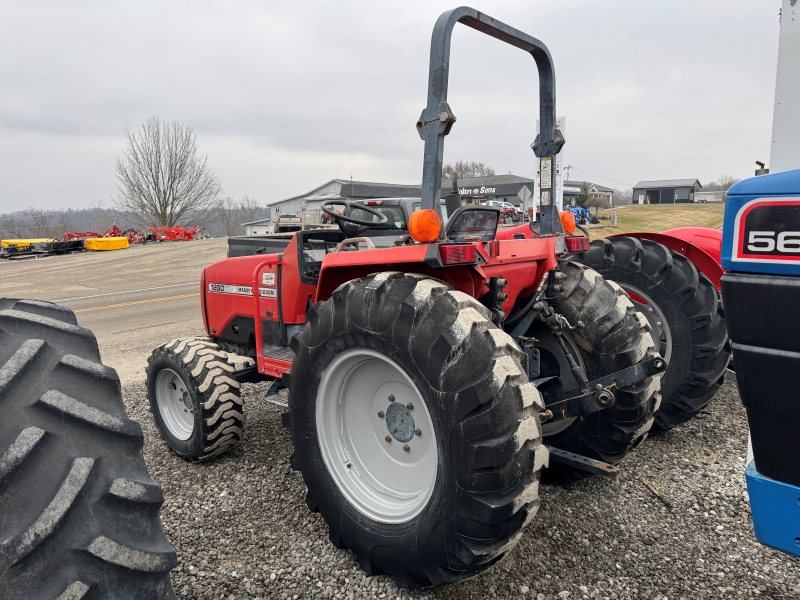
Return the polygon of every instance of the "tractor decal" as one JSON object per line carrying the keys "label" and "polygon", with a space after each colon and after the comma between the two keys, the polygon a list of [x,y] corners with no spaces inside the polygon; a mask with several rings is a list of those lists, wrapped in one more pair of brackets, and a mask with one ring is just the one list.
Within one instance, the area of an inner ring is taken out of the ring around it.
{"label": "tractor decal", "polygon": [[732,262],[782,263],[788,261],[800,261],[800,198],[777,199],[755,199],[743,205],[738,212],[734,221]]}
{"label": "tractor decal", "polygon": [[253,296],[253,290],[252,286],[244,286],[227,284],[217,283],[210,283],[208,287],[210,292],[240,295]]}

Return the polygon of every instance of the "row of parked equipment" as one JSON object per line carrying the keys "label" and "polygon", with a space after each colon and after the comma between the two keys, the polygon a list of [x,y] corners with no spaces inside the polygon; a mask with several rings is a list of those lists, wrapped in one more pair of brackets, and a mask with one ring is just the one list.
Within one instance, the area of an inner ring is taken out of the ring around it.
{"label": "row of parked equipment", "polygon": [[73,232],[64,233],[61,240],[48,238],[9,239],[0,241],[0,258],[15,260],[47,255],[53,255],[89,251],[107,251],[123,249],[133,244],[162,241],[189,241],[203,238],[200,228],[195,227],[185,228],[181,226],[169,227],[150,227],[150,233],[142,233],[134,229],[123,230],[113,223],[103,235],[95,231]]}

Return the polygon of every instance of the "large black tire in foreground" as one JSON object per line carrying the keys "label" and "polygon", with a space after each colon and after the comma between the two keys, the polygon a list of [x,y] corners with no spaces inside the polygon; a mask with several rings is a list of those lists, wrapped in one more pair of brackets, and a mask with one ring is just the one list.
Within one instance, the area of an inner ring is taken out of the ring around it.
{"label": "large black tire in foreground", "polygon": [[175,598],[168,573],[177,563],[176,554],[163,533],[158,514],[163,499],[160,487],[148,476],[142,455],[143,435],[139,424],[128,419],[123,405],[119,378],[114,370],[101,364],[97,342],[90,331],[79,326],[72,311],[47,302],[0,299],[0,522],[0,597],[29,599],[82,598],[147,599]]}
{"label": "large black tire in foreground", "polygon": [[[589,381],[617,371],[656,356],[647,321],[634,307],[622,289],[593,270],[574,262],[560,261],[560,267],[567,276],[561,283],[564,289],[553,298],[553,307],[575,325],[581,320],[585,326],[572,330],[568,334],[578,348]],[[661,376],[654,376],[628,387],[613,390],[617,402],[609,408],[576,418],[565,427],[556,427],[556,433],[547,436],[549,427],[545,425],[546,443],[554,447],[614,464],[619,463],[628,453],[645,439],[653,423],[653,415],[660,401],[659,386]],[[548,477],[572,480],[586,478],[589,474],[555,462],[545,473]]]}
{"label": "large black tire in foreground", "polygon": [[151,411],[156,425],[169,448],[184,459],[194,462],[204,461],[231,450],[240,440],[244,421],[240,387],[234,376],[235,366],[214,341],[208,338],[191,337],[175,339],[156,348],[148,359],[146,378]]}
{"label": "large black tire in foreground", "polygon": [[668,361],[668,367],[663,376],[661,385],[662,403],[655,416],[652,432],[663,432],[689,420],[707,405],[722,385],[731,353],[720,296],[712,284],[686,257],[655,242],[628,237],[617,237],[592,241],[589,251],[581,254],[579,260],[601,273],[603,277],[619,284],[630,294],[634,304],[650,321],[657,348]]}
{"label": "large black tire in foreground", "polygon": [[434,279],[399,273],[383,273],[340,286],[328,301],[318,303],[308,312],[306,329],[291,342],[296,355],[289,381],[289,410],[285,422],[291,429],[294,451],[291,465],[301,471],[308,489],[307,504],[312,511],[319,511],[328,523],[332,544],[352,550],[366,574],[388,574],[403,588],[461,581],[487,569],[515,546],[523,528],[539,508],[538,489],[540,471],[547,461],[538,415],[542,408],[541,396],[519,365],[524,356],[510,337],[491,323],[487,310],[474,299]]}

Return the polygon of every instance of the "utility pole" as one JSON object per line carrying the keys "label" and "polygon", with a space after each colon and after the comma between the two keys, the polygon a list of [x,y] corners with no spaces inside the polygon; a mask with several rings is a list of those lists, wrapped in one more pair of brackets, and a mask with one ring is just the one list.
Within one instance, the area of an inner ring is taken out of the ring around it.
{"label": "utility pole", "polygon": [[573,169],[573,166],[569,165],[563,167],[566,172],[565,182],[569,180],[569,172],[572,167]]}

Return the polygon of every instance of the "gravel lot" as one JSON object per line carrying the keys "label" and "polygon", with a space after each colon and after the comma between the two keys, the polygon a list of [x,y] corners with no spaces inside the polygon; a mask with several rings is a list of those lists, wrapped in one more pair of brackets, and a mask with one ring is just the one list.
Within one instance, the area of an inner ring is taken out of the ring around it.
{"label": "gravel lot", "polygon": [[[364,577],[350,551],[334,549],[327,540],[327,527],[320,515],[308,513],[301,476],[290,469],[291,440],[280,424],[280,408],[258,400],[266,391],[265,384],[243,386],[247,423],[242,443],[234,452],[208,464],[190,465],[167,451],[149,416],[144,386],[138,383],[123,388],[130,415],[142,423],[146,436],[145,455],[151,474],[163,487],[166,500],[161,513],[167,535],[177,550],[182,564],[172,573],[178,598],[470,598],[611,599],[643,598],[657,600],[713,598],[800,598],[800,561],[759,545],[753,537],[745,484],[746,421],[735,384],[727,383],[708,411],[678,430],[646,441],[624,464],[619,478],[542,487],[542,508],[514,551],[484,575],[454,586],[412,591],[398,589],[388,577]],[[665,507],[642,483],[644,476],[672,506]]]}

